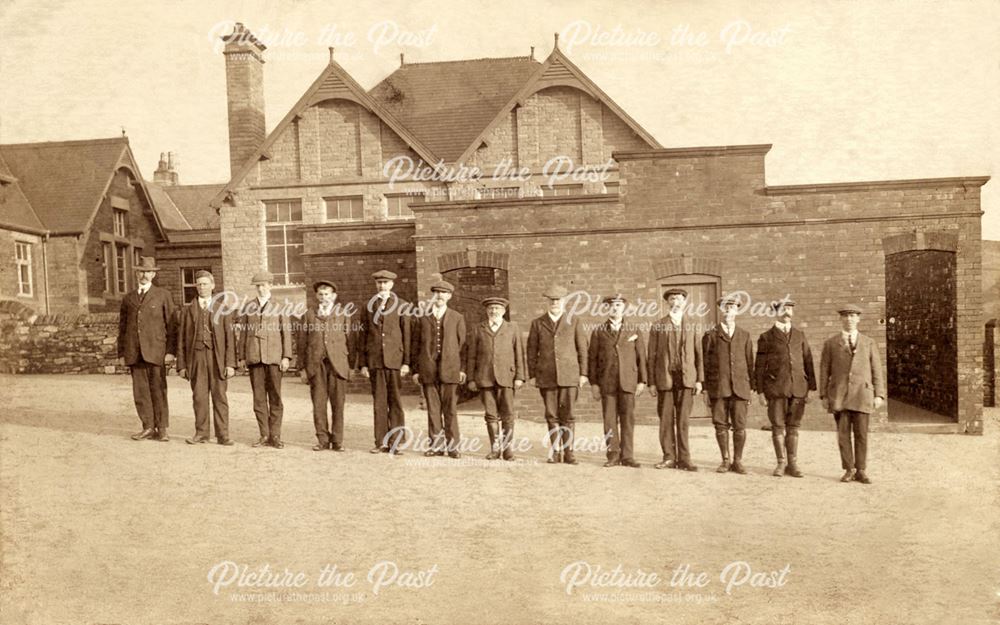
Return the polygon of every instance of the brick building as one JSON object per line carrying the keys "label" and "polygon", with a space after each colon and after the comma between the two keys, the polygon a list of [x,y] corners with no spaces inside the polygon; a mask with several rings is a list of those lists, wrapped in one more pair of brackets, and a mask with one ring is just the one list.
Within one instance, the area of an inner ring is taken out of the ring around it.
{"label": "brick building", "polygon": [[[265,47],[240,25],[225,39],[231,179],[211,201],[219,208],[222,260],[228,288],[249,294],[249,276],[263,265],[278,276],[280,297],[309,298],[305,285],[322,275],[338,282],[342,299],[362,303],[371,295],[370,272],[386,267],[400,274],[396,289],[407,299],[428,297],[428,284],[440,274],[458,286],[453,305],[474,320],[481,314],[478,298],[495,293],[511,299],[511,315],[523,324],[543,311],[542,289],[553,280],[598,296],[613,291],[655,303],[668,286],[687,286],[695,301],[713,302],[718,294],[740,289],[757,303],[791,295],[818,360],[823,339],[839,329],[835,306],[846,299],[864,307],[863,331],[877,338],[888,372],[890,400],[875,422],[919,421],[933,431],[981,432],[983,360],[982,274],[979,191],[986,177],[775,186],[766,185],[764,161],[769,145],[664,149],[555,46],[544,62],[528,57],[405,64],[365,92],[333,58],[273,131],[265,136],[262,79]],[[441,176],[390,183],[386,163],[401,156],[444,172],[479,166],[487,177],[456,180]],[[566,158],[582,171],[602,174],[546,185],[542,173],[557,156]],[[506,165],[525,170],[527,178],[490,178],[495,167]],[[747,316],[741,322],[755,335],[768,327],[770,318]],[[521,392],[522,413],[538,414],[537,396]],[[827,419],[815,401],[807,409],[811,419]],[[653,415],[652,404],[639,403],[640,418]],[[595,413],[592,402],[583,402],[581,413]],[[711,306],[705,324],[715,322]]]}

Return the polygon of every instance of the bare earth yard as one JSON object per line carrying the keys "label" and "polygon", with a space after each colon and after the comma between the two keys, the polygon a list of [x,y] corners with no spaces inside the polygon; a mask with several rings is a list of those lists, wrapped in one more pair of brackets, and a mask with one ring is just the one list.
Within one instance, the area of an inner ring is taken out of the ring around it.
{"label": "bare earth yard", "polygon": [[[872,485],[842,484],[835,435],[829,431],[804,431],[799,445],[805,479],[772,478],[773,456],[768,432],[749,432],[746,476],[715,474],[718,454],[710,427],[692,427],[691,440],[698,473],[652,470],[659,453],[655,427],[643,425],[635,433],[640,470],[602,468],[603,452],[584,451],[579,466],[545,465],[541,424],[521,421],[517,433],[533,446],[514,463],[484,462],[480,451],[462,459],[372,456],[370,398],[348,397],[346,453],[314,452],[307,390],[296,379],[286,379],[285,450],[250,448],[257,435],[246,377],[230,384],[231,428],[237,446],[185,445],[194,428],[188,386],[170,378],[171,443],[129,440],[139,428],[126,376],[0,376],[0,529],[2,536],[0,623],[82,624],[547,623],[1000,623],[999,413],[988,412],[985,437],[874,433],[870,443]],[[463,405],[462,435],[485,438],[476,403]],[[407,424],[425,428],[426,416],[409,398]],[[578,425],[578,437],[600,437],[598,423]],[[296,585],[254,587],[256,581],[275,584],[286,570]],[[703,572],[701,586],[677,585],[679,567],[690,584]]]}

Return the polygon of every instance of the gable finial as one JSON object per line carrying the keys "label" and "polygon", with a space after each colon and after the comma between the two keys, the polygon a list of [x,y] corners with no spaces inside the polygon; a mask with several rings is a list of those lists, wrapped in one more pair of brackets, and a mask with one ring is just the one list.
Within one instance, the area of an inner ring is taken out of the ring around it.
{"label": "gable finial", "polygon": [[531,46],[530,49],[530,58],[531,60],[535,60],[535,46]]}
{"label": "gable finial", "polygon": [[331,46],[331,47],[328,48],[329,54],[329,63],[333,63],[334,62],[334,58],[335,48]]}
{"label": "gable finial", "polygon": [[404,53],[401,52],[399,56],[400,60],[400,67],[405,66]]}
{"label": "gable finial", "polygon": [[559,48],[559,33],[555,33],[554,36],[554,50],[558,50]]}

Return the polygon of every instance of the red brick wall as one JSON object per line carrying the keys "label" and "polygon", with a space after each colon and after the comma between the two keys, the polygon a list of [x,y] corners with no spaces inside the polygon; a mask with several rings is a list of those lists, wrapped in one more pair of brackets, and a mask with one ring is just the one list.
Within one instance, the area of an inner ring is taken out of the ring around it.
{"label": "red brick wall", "polygon": [[162,287],[168,289],[177,304],[183,304],[182,274],[182,268],[207,268],[214,275],[217,292],[225,289],[221,248],[220,243],[208,243],[200,245],[181,245],[161,244],[157,246],[157,263],[161,270],[157,275],[154,283]]}

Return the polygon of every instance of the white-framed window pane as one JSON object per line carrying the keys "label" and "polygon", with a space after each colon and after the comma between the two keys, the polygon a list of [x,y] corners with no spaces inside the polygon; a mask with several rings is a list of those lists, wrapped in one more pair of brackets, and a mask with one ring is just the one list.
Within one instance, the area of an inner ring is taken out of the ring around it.
{"label": "white-framed window pane", "polygon": [[104,274],[105,282],[104,290],[107,292],[113,292],[114,288],[114,261],[112,244],[108,242],[102,243],[103,253]]}
{"label": "white-framed window pane", "polygon": [[334,221],[359,221],[363,220],[363,198],[360,196],[348,196],[346,197],[335,197],[325,198],[327,220]]}
{"label": "white-framed window pane", "polygon": [[115,208],[113,211],[114,223],[114,235],[123,237],[127,235],[126,220],[126,212]]}
{"label": "white-framed window pane", "polygon": [[268,269],[274,276],[274,285],[303,284],[305,279],[304,273],[301,269],[302,264],[301,257],[303,236],[297,226],[302,220],[302,210],[301,199],[265,201],[265,214],[267,225],[265,231]]}
{"label": "white-framed window pane", "polygon": [[386,196],[388,213],[387,214],[389,218],[408,218],[413,217],[413,212],[409,209],[410,204],[414,199],[413,195],[390,195]]}
{"label": "white-framed window pane", "polygon": [[15,259],[17,268],[18,282],[18,292],[20,295],[33,296],[33,277],[31,255],[31,244],[22,242],[15,242]]}
{"label": "white-framed window pane", "polygon": [[127,289],[127,274],[126,257],[127,247],[123,245],[116,245],[115,252],[116,260],[115,258],[116,280],[117,292],[124,293]]}
{"label": "white-framed window pane", "polygon": [[197,289],[195,277],[194,277],[197,272],[202,270],[211,271],[211,267],[187,267],[181,269],[182,297],[183,302],[188,302],[197,296]]}

